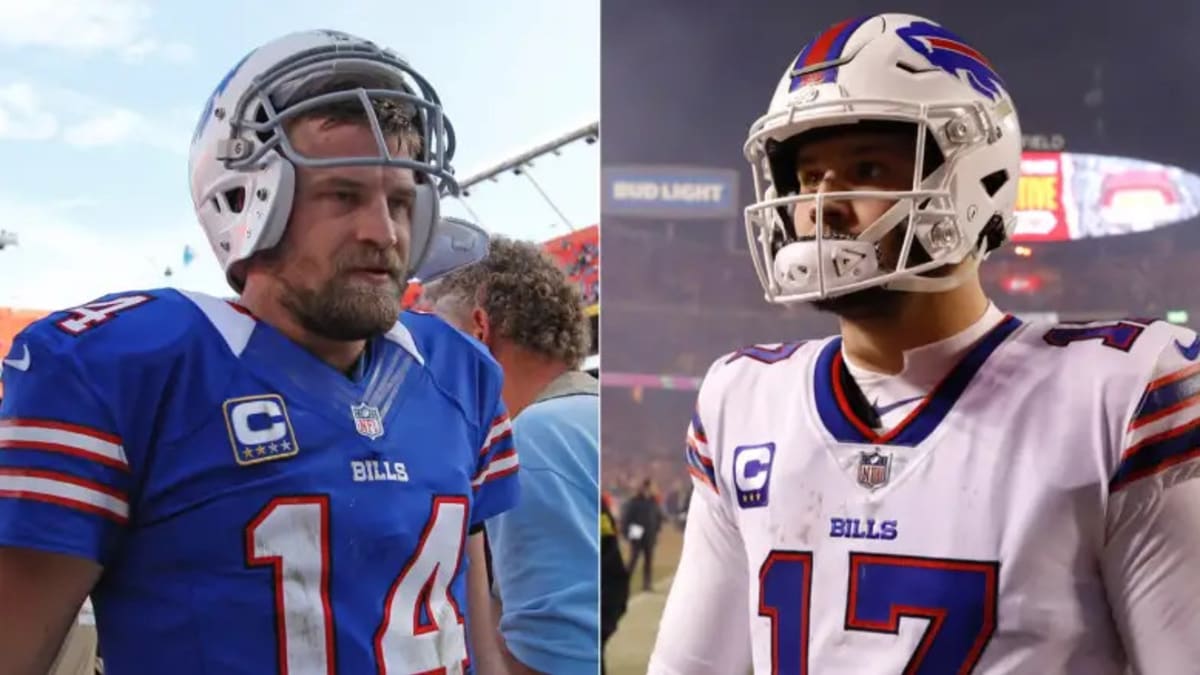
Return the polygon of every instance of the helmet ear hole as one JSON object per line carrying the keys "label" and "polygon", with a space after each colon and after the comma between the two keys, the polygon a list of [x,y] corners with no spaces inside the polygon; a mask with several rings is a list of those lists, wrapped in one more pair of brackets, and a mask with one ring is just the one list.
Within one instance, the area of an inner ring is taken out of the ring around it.
{"label": "helmet ear hole", "polygon": [[225,199],[231,212],[236,213],[242,213],[244,209],[246,200],[245,198],[246,194],[245,188],[239,186],[224,193]]}
{"label": "helmet ear hole", "polygon": [[993,197],[1006,185],[1009,179],[1008,172],[1002,169],[989,174],[982,178],[981,182],[988,196]]}
{"label": "helmet ear hole", "polygon": [[[985,253],[990,253],[1004,244],[1007,239],[1004,220],[1001,214],[995,213],[989,220],[981,231],[978,244],[983,243],[985,247]],[[1006,170],[1002,169],[984,176],[981,180],[981,184],[989,197],[993,197],[1011,180]]]}
{"label": "helmet ear hole", "polygon": [[241,214],[245,206],[245,188],[240,186],[219,193],[211,198],[212,205],[217,213],[222,213],[227,212],[235,214]]}

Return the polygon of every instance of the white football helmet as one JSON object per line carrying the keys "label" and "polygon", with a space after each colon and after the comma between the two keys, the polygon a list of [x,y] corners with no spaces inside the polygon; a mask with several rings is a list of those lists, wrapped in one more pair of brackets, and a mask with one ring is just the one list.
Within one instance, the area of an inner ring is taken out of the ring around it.
{"label": "white football helmet", "polygon": [[[296,166],[319,167],[359,165],[382,165],[412,169],[417,173],[418,189],[412,219],[409,273],[417,272],[427,253],[439,220],[439,196],[459,193],[450,163],[455,149],[454,133],[432,85],[401,58],[367,40],[337,31],[317,30],[285,35],[250,52],[220,81],[205,106],[194,133],[189,158],[190,187],[196,213],[231,286],[240,293],[243,280],[236,264],[278,244],[285,230],[293,202]],[[359,157],[317,158],[298,153],[284,132],[285,122],[308,110],[340,100],[360,100],[377,140],[378,153]],[[420,154],[414,158],[392,157],[370,100],[396,99],[414,107],[423,142]],[[335,78],[338,83],[363,78],[364,86],[306,98],[308,92]]]}
{"label": "white football helmet", "polygon": [[[755,202],[745,209],[746,232],[754,264],[769,303],[810,302],[872,287],[925,292],[944,291],[958,286],[974,272],[979,261],[1008,238],[1016,224],[1014,213],[1021,156],[1021,137],[1016,111],[1003,85],[985,58],[964,41],[932,21],[906,14],[885,14],[843,21],[813,39],[792,62],[779,83],[766,114],[753,124],[743,150],[753,172]],[[814,129],[865,123],[911,123],[916,136],[916,157],[911,190],[799,193],[794,157],[780,151],[786,142]],[[823,222],[827,200],[861,198],[897,200],[893,208],[856,235],[829,235]],[[906,227],[898,263],[888,263],[880,259],[879,242],[899,225]],[[791,214],[806,212],[799,207],[815,208],[817,223],[813,236],[797,236]],[[926,275],[929,271],[971,259],[951,276]],[[927,256],[911,256],[919,245]]]}

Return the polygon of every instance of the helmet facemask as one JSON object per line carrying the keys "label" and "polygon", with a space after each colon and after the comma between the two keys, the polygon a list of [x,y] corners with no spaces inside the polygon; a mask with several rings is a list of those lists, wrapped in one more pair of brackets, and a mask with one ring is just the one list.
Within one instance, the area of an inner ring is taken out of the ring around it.
{"label": "helmet facemask", "polygon": [[[280,244],[291,213],[296,182],[296,167],[384,166],[412,170],[417,184],[407,265],[410,273],[420,268],[434,239],[440,196],[459,192],[450,164],[455,150],[454,132],[431,85],[402,59],[366,41],[352,40],[299,50],[252,78],[243,92],[208,112],[215,118],[227,120],[226,132],[212,143],[209,158],[223,166],[217,181],[209,183],[197,203],[202,219],[225,224],[212,243],[219,259],[224,259],[229,283],[240,292],[244,281],[244,262],[257,252],[268,250]],[[287,132],[298,119],[332,111],[352,123],[364,124],[374,138],[375,151],[359,156],[320,157],[303,154],[291,141]],[[405,119],[401,135],[416,141],[402,143],[404,152],[389,150],[388,140],[397,133],[396,119]]]}
{"label": "helmet facemask", "polygon": [[[1003,218],[997,214],[978,237],[968,236],[959,224],[961,203],[954,178],[959,167],[984,140],[978,133],[989,128],[984,113],[969,106],[945,106],[943,110],[917,105],[909,115],[892,101],[888,111],[876,115],[844,112],[853,108],[844,101],[798,105],[794,108],[827,108],[825,115],[809,109],[800,121],[764,118],[756,124],[746,148],[753,169],[756,191],[764,198],[746,209],[746,222],[752,257],[769,301],[778,303],[815,302],[821,308],[827,300],[876,288],[873,297],[884,291],[941,292],[958,286],[973,274],[978,261],[1003,241],[1006,230]],[[796,169],[796,153],[807,144],[846,133],[907,134],[913,141],[912,180],[902,189],[847,189],[839,192],[815,191],[801,192]],[[851,233],[828,221],[828,215],[851,207],[855,200],[886,200],[892,204],[880,217]],[[797,219],[808,219],[815,214],[811,232],[797,227]]]}
{"label": "helmet facemask", "polygon": [[[357,46],[315,48],[285,61],[256,78],[232,113],[233,138],[225,144],[219,156],[231,170],[253,168],[272,150],[276,150],[296,166],[319,168],[342,166],[380,165],[411,169],[424,181],[436,184],[440,194],[457,194],[458,188],[448,164],[456,149],[453,128],[443,114],[437,94],[422,76],[389,51]],[[309,157],[297,151],[283,132],[288,121],[341,102],[358,102],[376,140],[378,152],[373,155],[331,158]],[[372,104],[386,101],[413,111],[412,118],[422,142],[413,157],[397,157],[388,151],[384,130]],[[253,133],[262,143],[255,148],[238,142],[245,139],[247,132]]]}

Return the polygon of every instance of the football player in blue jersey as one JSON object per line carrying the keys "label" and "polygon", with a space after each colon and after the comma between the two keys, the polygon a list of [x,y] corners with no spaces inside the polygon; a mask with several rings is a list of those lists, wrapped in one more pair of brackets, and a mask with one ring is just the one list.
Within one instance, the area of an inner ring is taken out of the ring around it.
{"label": "football player in blue jersey", "polygon": [[16,337],[4,363],[5,392],[0,420],[0,674],[45,674],[85,596],[92,596],[106,673],[329,674],[489,673],[495,643],[475,613],[491,609],[472,600],[488,597],[480,531],[483,521],[515,505],[517,460],[501,395],[502,373],[484,348],[433,316],[398,312],[404,283],[421,266],[439,221],[438,198],[457,189],[450,170],[455,137],[434,90],[406,61],[366,40],[331,30],[286,35],[251,52],[222,79],[204,109],[193,139],[189,169],[196,213],[237,297],[237,301],[166,289],[116,294],[46,317]]}

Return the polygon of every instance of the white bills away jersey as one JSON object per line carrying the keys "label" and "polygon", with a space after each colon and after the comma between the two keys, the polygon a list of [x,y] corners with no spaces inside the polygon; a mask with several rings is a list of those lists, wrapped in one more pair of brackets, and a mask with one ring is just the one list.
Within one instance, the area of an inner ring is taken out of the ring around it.
{"label": "white bills away jersey", "polygon": [[649,668],[650,675],[741,675],[751,668],[759,675],[1031,674],[1122,675],[1127,669],[1152,675],[1200,672],[1200,357],[1200,338],[1188,330],[1152,320],[1048,326],[989,312],[991,324],[902,422],[878,432],[855,407],[839,338],[745,348],[715,361],[701,387],[687,439],[688,468],[695,484],[684,547]]}

